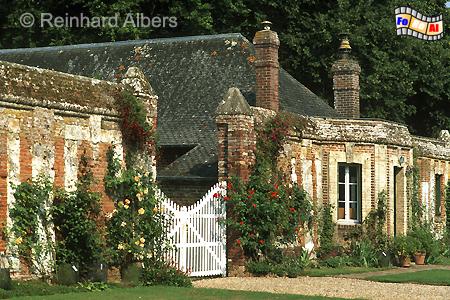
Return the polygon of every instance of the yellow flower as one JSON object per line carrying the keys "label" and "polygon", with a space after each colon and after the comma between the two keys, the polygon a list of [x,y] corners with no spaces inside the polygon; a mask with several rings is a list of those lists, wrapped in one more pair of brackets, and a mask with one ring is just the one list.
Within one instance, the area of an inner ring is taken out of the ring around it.
{"label": "yellow flower", "polygon": [[139,245],[140,243],[139,239],[138,241],[137,239],[135,242],[135,245]]}
{"label": "yellow flower", "polygon": [[141,177],[137,175],[137,176],[134,177],[135,182],[139,182],[140,178]]}
{"label": "yellow flower", "polygon": [[123,202],[121,201],[118,202],[118,207],[122,207],[123,206]]}
{"label": "yellow flower", "polygon": [[145,238],[142,237],[138,240],[142,243],[146,242],[145,241]]}
{"label": "yellow flower", "polygon": [[124,249],[124,245],[120,243],[119,245],[118,243],[117,249],[119,250],[123,250]]}
{"label": "yellow flower", "polygon": [[128,205],[130,204],[130,200],[129,199],[125,199],[124,202],[127,206]]}
{"label": "yellow flower", "polygon": [[23,240],[22,237],[18,237],[15,241],[16,246],[17,245],[21,244]]}
{"label": "yellow flower", "polygon": [[158,212],[158,208],[155,206],[153,209],[153,213],[157,213]]}
{"label": "yellow flower", "polygon": [[146,195],[148,194],[148,188],[146,188],[143,190],[143,194]]}
{"label": "yellow flower", "polygon": [[142,243],[139,245],[142,249],[144,246],[144,244]]}
{"label": "yellow flower", "polygon": [[143,215],[145,213],[145,209],[144,208],[140,208],[138,211],[139,216],[140,215]]}
{"label": "yellow flower", "polygon": [[120,226],[123,227],[127,226],[126,225],[126,222],[123,221]]}
{"label": "yellow flower", "polygon": [[143,196],[142,193],[137,193],[139,194],[136,194],[137,199],[140,201],[141,201]]}
{"label": "yellow flower", "polygon": [[122,206],[126,209],[128,209],[130,207],[127,205]]}

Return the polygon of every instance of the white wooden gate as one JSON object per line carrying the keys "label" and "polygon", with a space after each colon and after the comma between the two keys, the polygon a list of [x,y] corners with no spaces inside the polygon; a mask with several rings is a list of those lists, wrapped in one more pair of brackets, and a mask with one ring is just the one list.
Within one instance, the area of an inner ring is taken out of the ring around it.
{"label": "white wooden gate", "polygon": [[181,270],[188,273],[191,276],[199,276],[226,275],[226,232],[224,222],[226,217],[226,213],[224,201],[222,200],[226,193],[226,182],[221,182],[213,186],[202,199],[190,206],[180,206],[169,199],[160,191],[157,192],[158,196],[162,198],[162,208],[165,213],[171,215],[172,223],[167,230],[168,237],[174,248],[168,252],[166,259],[168,263],[173,263]]}

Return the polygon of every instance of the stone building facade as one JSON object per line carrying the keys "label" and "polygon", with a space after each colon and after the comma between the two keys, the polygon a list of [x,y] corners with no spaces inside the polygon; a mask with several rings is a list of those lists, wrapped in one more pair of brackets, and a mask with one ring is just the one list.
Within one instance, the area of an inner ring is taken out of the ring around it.
{"label": "stone building facade", "polygon": [[[349,40],[344,38],[339,49],[339,57],[332,67],[334,99],[337,116],[329,117],[319,117],[295,114],[295,118],[304,126],[291,131],[283,148],[276,159],[281,170],[307,192],[312,202],[319,207],[325,204],[332,204],[332,216],[337,228],[337,238],[342,240],[348,231],[362,223],[372,209],[376,208],[378,196],[383,191],[387,196],[387,220],[386,231],[390,235],[406,234],[411,214],[411,195],[413,187],[412,173],[415,166],[419,169],[419,201],[425,209],[425,218],[431,222],[437,232],[441,232],[445,223],[445,188],[449,179],[450,169],[450,142],[448,130],[442,130],[440,138],[428,138],[411,135],[406,126],[385,120],[360,118],[359,76],[361,69],[356,59],[351,56],[351,48]],[[257,91],[256,107],[250,107],[237,89],[230,89],[217,111],[217,117],[219,153],[219,178],[227,178],[235,174],[246,179],[249,173],[248,167],[254,163],[255,139],[255,128],[262,126],[265,119],[274,115],[279,108],[276,89],[270,92],[270,87],[278,87],[278,72],[271,70],[278,67],[277,51],[273,50],[279,45],[277,34],[268,28],[255,34],[254,44],[257,50],[256,65],[260,62],[267,68],[255,68],[257,81]]]}

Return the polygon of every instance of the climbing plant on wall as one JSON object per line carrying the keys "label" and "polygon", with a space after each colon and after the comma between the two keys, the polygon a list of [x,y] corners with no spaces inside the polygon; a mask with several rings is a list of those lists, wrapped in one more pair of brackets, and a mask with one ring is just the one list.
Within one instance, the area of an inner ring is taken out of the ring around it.
{"label": "climbing plant on wall", "polygon": [[48,178],[44,176],[39,176],[16,185],[12,184],[12,188],[14,191],[14,205],[9,208],[9,215],[12,221],[11,227],[9,228],[4,236],[7,238],[8,246],[13,256],[20,259],[29,268],[31,272],[40,276],[47,276],[52,269],[52,265],[54,254],[54,249],[52,241],[52,229],[51,216],[49,210],[53,189],[52,184]]}
{"label": "climbing plant on wall", "polygon": [[56,190],[51,211],[55,227],[56,243],[56,260],[57,264],[66,263],[77,266],[81,276],[84,279],[88,279],[94,265],[102,262],[102,256],[104,247],[102,237],[102,232],[100,224],[100,215],[101,211],[100,200],[100,194],[92,191],[92,186],[94,179],[92,171],[90,167],[90,159],[84,154],[80,157],[79,168],[79,176],[76,190],[69,192],[63,189]]}
{"label": "climbing plant on wall", "polygon": [[256,161],[247,184],[236,178],[232,179],[228,184],[228,196],[224,197],[229,209],[229,217],[227,221],[228,226],[238,233],[238,238],[233,242],[242,247],[246,255],[253,259],[259,259],[263,257],[273,257],[282,245],[286,245],[294,242],[305,225],[311,225],[312,217],[312,206],[306,193],[296,184],[292,184],[283,179],[282,173],[277,170],[276,158],[286,140],[288,133],[293,127],[294,119],[281,113],[266,122],[267,123],[258,132],[256,155]]}

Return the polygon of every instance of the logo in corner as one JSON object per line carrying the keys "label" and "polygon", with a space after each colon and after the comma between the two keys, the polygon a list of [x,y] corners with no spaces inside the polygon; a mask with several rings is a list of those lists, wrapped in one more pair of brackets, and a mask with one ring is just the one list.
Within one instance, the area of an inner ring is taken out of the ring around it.
{"label": "logo in corner", "polygon": [[396,34],[402,36],[412,36],[421,39],[429,41],[433,41],[441,39],[443,36],[443,26],[442,15],[431,17],[426,16],[409,7],[402,7],[395,8],[396,29]]}

